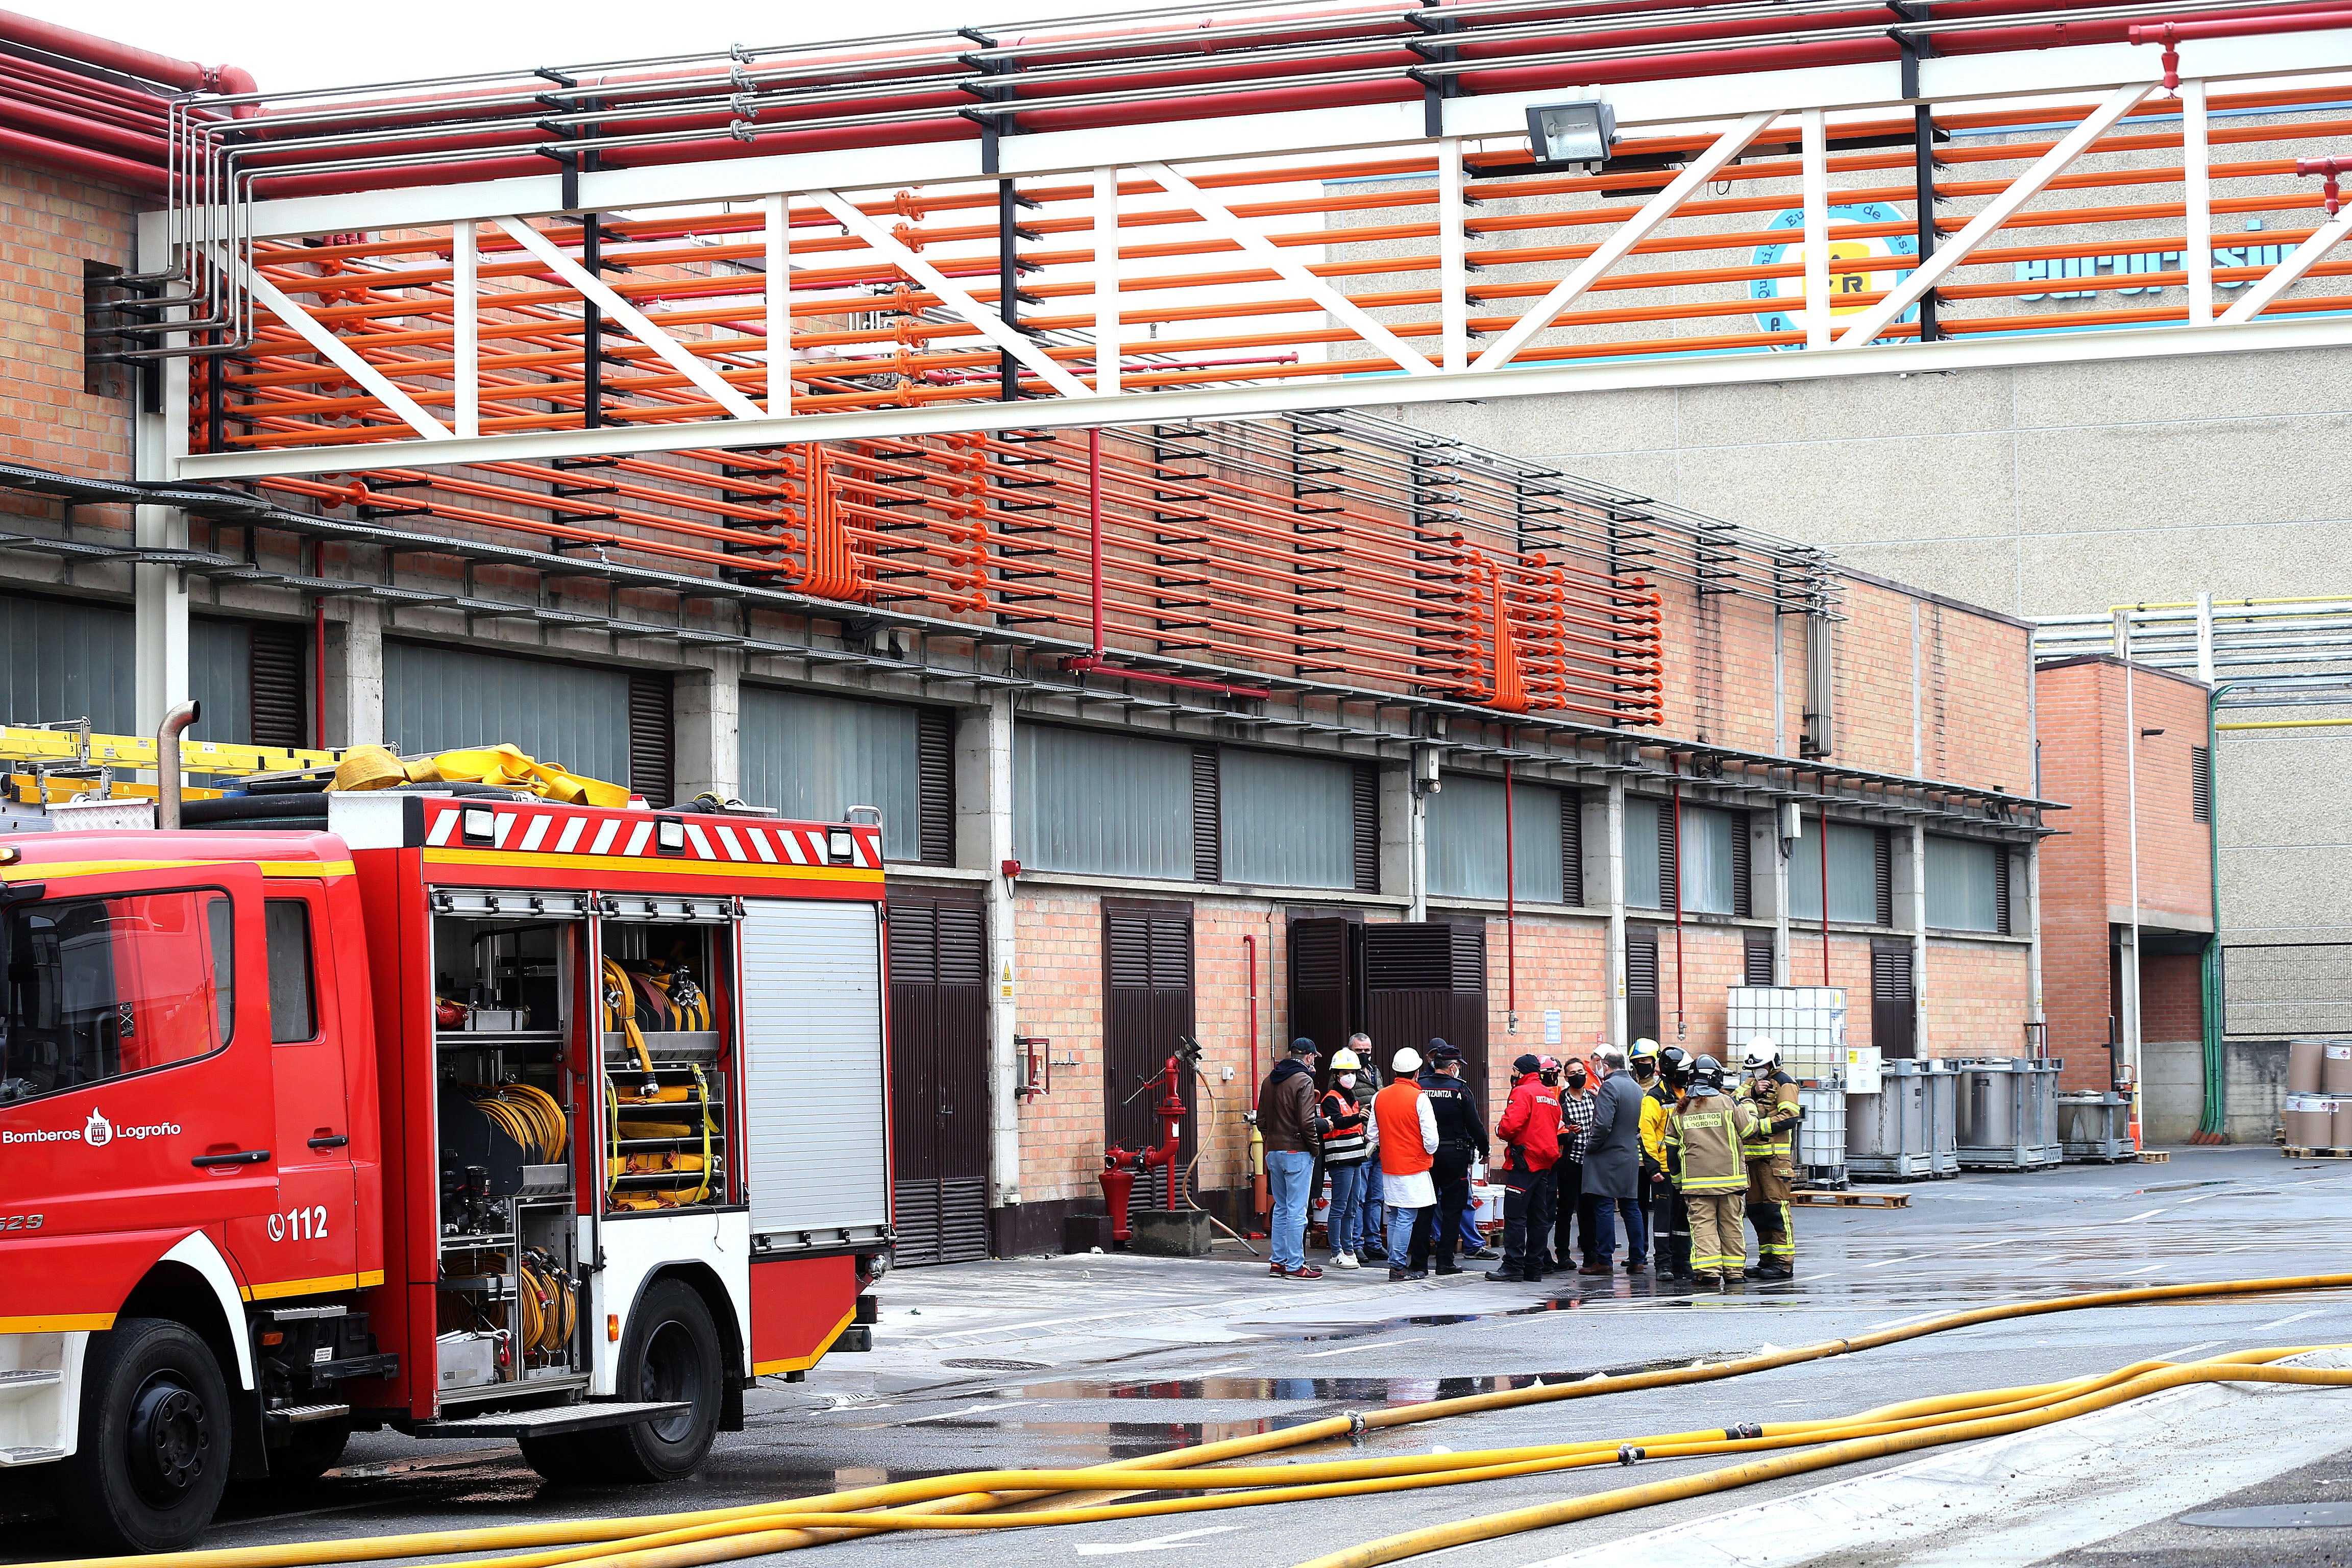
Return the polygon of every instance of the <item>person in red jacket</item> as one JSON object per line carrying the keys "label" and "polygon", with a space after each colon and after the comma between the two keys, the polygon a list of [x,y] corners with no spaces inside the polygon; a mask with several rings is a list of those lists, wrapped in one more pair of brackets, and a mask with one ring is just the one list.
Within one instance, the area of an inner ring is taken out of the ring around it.
{"label": "person in red jacket", "polygon": [[1539,1281],[1544,1276],[1544,1259],[1552,1227],[1557,1163],[1559,1157],[1560,1104],[1555,1090],[1541,1081],[1539,1058],[1524,1054],[1512,1064],[1517,1076],[1495,1133],[1504,1148],[1504,1162],[1496,1168],[1506,1189],[1504,1256],[1500,1266],[1485,1276],[1493,1282]]}

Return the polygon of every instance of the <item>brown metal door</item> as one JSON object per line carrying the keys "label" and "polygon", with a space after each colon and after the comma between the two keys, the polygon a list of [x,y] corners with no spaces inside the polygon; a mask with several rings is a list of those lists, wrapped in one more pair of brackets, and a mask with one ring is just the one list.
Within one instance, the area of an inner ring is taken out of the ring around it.
{"label": "brown metal door", "polygon": [[[1160,1141],[1162,1125],[1153,1109],[1164,1096],[1157,1081],[1168,1058],[1193,1031],[1192,912],[1189,904],[1105,900],[1103,903],[1106,1006],[1105,1037],[1105,1140],[1133,1151],[1154,1146]],[[1188,1111],[1180,1128],[1179,1169],[1188,1166],[1195,1152],[1193,1079],[1189,1069],[1182,1074],[1181,1097]],[[1166,1174],[1156,1170],[1136,1182],[1131,1202],[1138,1207],[1166,1207]]]}
{"label": "brown metal door", "polygon": [[1306,1037],[1316,1041],[1325,1063],[1361,1027],[1360,978],[1362,923],[1342,918],[1294,919],[1287,927],[1289,989],[1289,1037]]}
{"label": "brown metal door", "polygon": [[1368,1029],[1383,1063],[1403,1046],[1423,1050],[1431,1037],[1443,1037],[1465,1053],[1464,1075],[1484,1106],[1486,1079],[1486,931],[1484,921],[1367,923],[1363,930]]}
{"label": "brown metal door", "polygon": [[1911,944],[1906,941],[1872,941],[1872,1043],[1878,1047],[1884,1059],[1910,1058],[1916,1055],[1915,1005]]}
{"label": "brown metal door", "polygon": [[895,1167],[893,1202],[898,1262],[906,1265],[979,1259],[988,1256],[987,1194],[987,963],[984,915],[979,899],[962,893],[892,889],[888,898],[892,1114]]}
{"label": "brown metal door", "polygon": [[1629,1040],[1613,1042],[1622,1047],[1630,1046],[1632,1039],[1658,1037],[1660,1024],[1659,946],[1657,931],[1647,928],[1629,928],[1626,934],[1626,1017]]}

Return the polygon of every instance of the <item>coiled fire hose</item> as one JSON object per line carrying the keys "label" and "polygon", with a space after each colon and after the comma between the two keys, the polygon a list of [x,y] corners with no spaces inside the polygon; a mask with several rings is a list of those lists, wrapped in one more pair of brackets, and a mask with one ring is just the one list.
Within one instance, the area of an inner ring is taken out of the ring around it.
{"label": "coiled fire hose", "polygon": [[[1448,1547],[1926,1447],[2007,1435],[2195,1383],[2272,1383],[2352,1388],[2352,1372],[2270,1364],[2317,1346],[2251,1350],[2181,1364],[2153,1361],[2058,1383],[1915,1400],[1830,1420],[1768,1424],[1505,1449],[1267,1466],[1230,1467],[1228,1461],[1402,1426],[1505,1408],[1728,1379],[1990,1322],[2102,1307],[2352,1287],[2352,1275],[2337,1274],[2139,1288],[1978,1308],[1865,1334],[1715,1363],[1534,1386],[1361,1413],[1090,1468],[972,1472],[724,1510],[80,1561],[71,1568],[281,1568],[488,1552],[512,1554],[469,1560],[461,1568],[690,1568],[893,1530],[1006,1529],[1095,1522],[1432,1487],[1606,1465],[1798,1447],[1801,1452],[1432,1527],[1326,1554],[1302,1568],[1368,1568]],[[999,1512],[1006,1506],[1073,1494],[1176,1490],[1208,1494]]]}

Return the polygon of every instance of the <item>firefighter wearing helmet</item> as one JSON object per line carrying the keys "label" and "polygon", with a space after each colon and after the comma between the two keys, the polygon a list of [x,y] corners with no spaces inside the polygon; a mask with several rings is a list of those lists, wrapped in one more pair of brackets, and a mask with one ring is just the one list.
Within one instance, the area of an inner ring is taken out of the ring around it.
{"label": "firefighter wearing helmet", "polygon": [[1780,1068],[1780,1051],[1770,1037],[1759,1035],[1748,1041],[1741,1063],[1746,1077],[1736,1098],[1751,1107],[1756,1121],[1742,1140],[1748,1175],[1746,1213],[1758,1233],[1759,1262],[1745,1271],[1750,1278],[1786,1279],[1793,1276],[1794,1242],[1790,1198],[1795,1131],[1802,1111],[1796,1082]]}
{"label": "firefighter wearing helmet", "polygon": [[1634,1066],[1642,1089],[1643,1197],[1649,1209],[1655,1275],[1667,1280],[1689,1276],[1691,1242],[1689,1213],[1674,1179],[1676,1157],[1665,1139],[1669,1117],[1679,1104],[1688,1079],[1688,1055],[1680,1046],[1661,1047],[1646,1038],[1635,1044]]}
{"label": "firefighter wearing helmet", "polygon": [[1705,1287],[1723,1290],[1736,1276],[1745,1258],[1742,1215],[1746,1193],[1744,1144],[1756,1125],[1755,1113],[1747,1099],[1726,1095],[1722,1068],[1713,1057],[1701,1055],[1690,1066],[1688,1090],[1667,1120],[1666,1145],[1676,1171],[1675,1184],[1682,1194],[1690,1216],[1690,1272]]}

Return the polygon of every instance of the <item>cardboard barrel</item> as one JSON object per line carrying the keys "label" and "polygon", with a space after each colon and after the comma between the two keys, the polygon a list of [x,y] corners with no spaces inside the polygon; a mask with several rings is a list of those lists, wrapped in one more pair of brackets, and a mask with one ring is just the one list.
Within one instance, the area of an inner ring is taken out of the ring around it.
{"label": "cardboard barrel", "polygon": [[2293,1148],[2336,1147],[2335,1116],[2337,1102],[2315,1094],[2289,1094],[2284,1101],[2283,1121],[2285,1143]]}
{"label": "cardboard barrel", "polygon": [[2321,1093],[2325,1050],[2329,1042],[2315,1037],[2289,1039],[2286,1080],[2286,1092],[2291,1095],[2306,1095]]}
{"label": "cardboard barrel", "polygon": [[2330,1040],[2324,1043],[2320,1093],[2330,1095],[2352,1095],[2352,1040]]}

